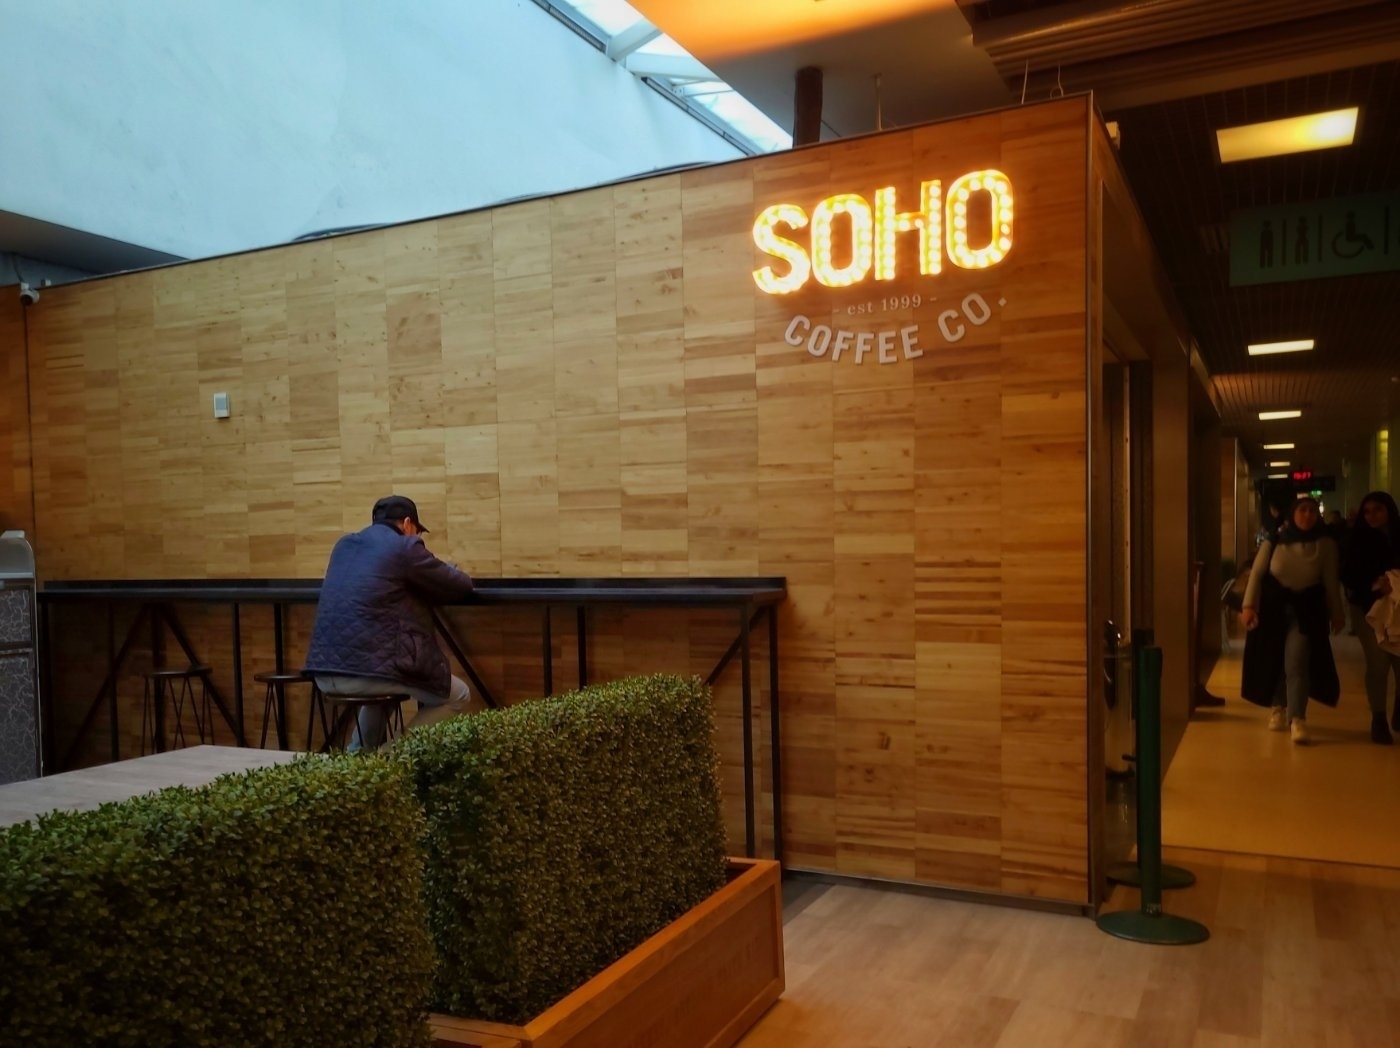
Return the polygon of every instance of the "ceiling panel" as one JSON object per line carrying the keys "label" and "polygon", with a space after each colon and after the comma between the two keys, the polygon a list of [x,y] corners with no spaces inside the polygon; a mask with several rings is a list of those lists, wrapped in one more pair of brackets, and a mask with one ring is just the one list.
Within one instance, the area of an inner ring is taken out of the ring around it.
{"label": "ceiling panel", "polygon": [[[1108,113],[1121,127],[1120,159],[1221,397],[1224,422],[1231,432],[1256,440],[1280,425],[1292,425],[1318,443],[1347,444],[1387,425],[1400,411],[1400,326],[1395,321],[1400,272],[1232,288],[1229,283],[1228,224],[1233,209],[1300,203],[1400,189],[1400,62],[1388,62]],[[1215,129],[1352,105],[1362,107],[1357,136],[1353,146],[1224,165],[1216,157]],[[1310,337],[1318,343],[1313,352],[1250,358],[1247,344]],[[1303,407],[1305,423],[1257,423],[1257,410]]]}

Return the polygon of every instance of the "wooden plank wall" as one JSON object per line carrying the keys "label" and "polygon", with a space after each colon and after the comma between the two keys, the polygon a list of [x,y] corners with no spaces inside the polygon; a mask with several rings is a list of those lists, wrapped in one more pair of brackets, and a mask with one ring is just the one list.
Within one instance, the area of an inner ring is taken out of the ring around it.
{"label": "wooden plank wall", "polygon": [[0,288],[0,531],[15,529],[33,533],[33,511],[29,440],[29,417],[23,307],[14,288]]}
{"label": "wooden plank wall", "polygon": [[[40,568],[47,579],[320,575],[335,537],[363,524],[373,499],[393,489],[418,499],[435,550],[480,575],[786,575],[791,598],[781,612],[785,844],[791,866],[1081,902],[1088,894],[1086,671],[1086,99],[1069,99],[362,234],[56,289],[34,310],[30,341]],[[1007,173],[1015,191],[1015,245],[998,267],[918,276],[915,233],[901,236],[897,280],[768,296],[755,287],[751,225],[762,208],[896,186],[901,210],[914,210],[920,181],[991,168]],[[732,623],[629,615],[590,637],[614,673],[653,661],[702,672],[733,635]],[[923,356],[884,364],[818,358],[783,338],[794,315],[858,333],[917,325]],[[522,681],[539,648],[532,625],[478,623],[471,643]],[[991,312],[980,326],[957,317],[975,292]],[[724,712],[726,759],[733,769],[738,714]],[[209,398],[228,391],[234,417],[215,422]]]}

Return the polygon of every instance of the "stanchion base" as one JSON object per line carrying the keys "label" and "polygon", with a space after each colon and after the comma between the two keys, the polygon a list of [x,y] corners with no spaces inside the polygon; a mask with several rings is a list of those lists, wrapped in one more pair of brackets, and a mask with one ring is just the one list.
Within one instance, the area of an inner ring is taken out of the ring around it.
{"label": "stanchion base", "polygon": [[1149,915],[1137,910],[1114,912],[1100,915],[1096,921],[1097,927],[1108,934],[1127,940],[1151,944],[1168,945],[1185,945],[1201,943],[1209,939],[1209,930],[1205,925],[1190,919],[1169,914]]}
{"label": "stanchion base", "polygon": [[[1138,888],[1141,884],[1141,869],[1136,863],[1124,862],[1111,865],[1106,872],[1107,879],[1112,882]],[[1161,868],[1161,888],[1166,889],[1179,889],[1189,887],[1196,883],[1195,875],[1185,868],[1164,864]]]}

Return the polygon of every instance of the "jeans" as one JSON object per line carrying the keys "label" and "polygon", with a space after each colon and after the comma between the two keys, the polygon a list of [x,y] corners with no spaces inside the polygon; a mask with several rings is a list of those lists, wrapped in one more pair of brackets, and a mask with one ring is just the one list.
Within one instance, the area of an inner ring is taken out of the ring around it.
{"label": "jeans", "polygon": [[[338,675],[316,674],[316,686],[324,693],[358,696],[382,695],[388,692],[404,692],[418,704],[418,710],[405,728],[423,727],[468,712],[471,693],[467,683],[456,676],[451,677],[449,695],[443,696],[418,688],[383,679]],[[362,707],[358,713],[357,726],[346,751],[354,752],[362,748],[376,749],[384,740],[386,720],[385,712],[379,707]]]}
{"label": "jeans", "polygon": [[1307,639],[1300,629],[1294,609],[1286,604],[1283,609],[1287,623],[1283,670],[1276,687],[1273,703],[1274,708],[1286,708],[1290,720],[1305,720],[1308,700],[1309,682],[1309,648]]}
{"label": "jeans", "polygon": [[1400,683],[1400,656],[1383,650],[1379,647],[1373,626],[1367,622],[1361,609],[1353,608],[1353,622],[1355,633],[1361,644],[1365,660],[1365,684],[1369,705],[1373,714],[1385,715],[1387,708],[1387,686],[1392,672]]}

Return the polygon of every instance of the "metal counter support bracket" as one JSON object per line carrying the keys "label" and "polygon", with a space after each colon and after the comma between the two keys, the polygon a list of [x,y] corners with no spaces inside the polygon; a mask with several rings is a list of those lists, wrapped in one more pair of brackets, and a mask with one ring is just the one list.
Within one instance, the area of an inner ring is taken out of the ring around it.
{"label": "metal counter support bracket", "polygon": [[[156,608],[160,616],[165,622],[192,666],[200,661],[171,605],[159,604]],[[243,747],[247,746],[241,719],[235,719],[228,705],[212,680],[212,675],[204,681],[209,694],[229,728],[233,731],[237,745]],[[157,704],[157,711],[161,709],[161,704]]]}
{"label": "metal counter support bracket", "polygon": [[[118,719],[118,700],[115,674],[112,675],[107,693],[109,713],[111,757],[114,762],[120,760],[120,740]],[[110,665],[115,661],[115,608],[110,602],[107,606],[107,653]]]}
{"label": "metal counter support bracket", "polygon": [[547,696],[553,695],[552,636],[552,625],[551,608],[550,604],[544,604],[542,612],[542,657],[543,679],[543,693]]}
{"label": "metal counter support bracket", "polygon": [[[241,622],[240,607],[237,602],[231,605],[232,671],[236,721],[241,727],[244,723],[244,705],[242,671],[241,636]],[[279,731],[279,744],[285,749],[285,741],[280,737],[283,733]]]}
{"label": "metal counter support bracket", "polygon": [[741,608],[739,614],[740,639],[742,647],[741,663],[742,701],[741,705],[743,721],[744,788],[746,800],[746,856],[756,856],[756,802],[754,796],[753,752],[750,630],[748,608]]}
{"label": "metal counter support bracket", "polygon": [[437,608],[433,608],[433,615],[436,629],[461,667],[478,694],[489,708],[499,708],[498,704],[468,659],[462,647]]}
{"label": "metal counter support bracket", "polygon": [[586,609],[581,605],[576,608],[576,627],[577,647],[578,679],[580,688],[586,687],[588,678],[587,663],[587,636]]}
{"label": "metal counter support bracket", "polygon": [[[754,608],[746,603],[738,608],[738,634],[706,678],[706,685],[713,686],[736,655],[740,656],[745,813],[745,856],[757,856],[756,796],[754,777],[754,748],[752,714],[751,634],[766,614],[768,618],[770,706],[769,713],[771,742],[774,857],[781,861],[781,769],[778,724],[778,672],[776,615],[773,606]],[[545,603],[542,617],[542,670],[544,695],[553,695],[553,665],[552,605]],[[588,678],[586,609],[581,603],[576,608],[578,687],[586,687]]]}
{"label": "metal counter support bracket", "polygon": [[781,753],[779,727],[779,681],[778,638],[776,608],[771,606],[767,609],[769,654],[770,738],[771,753],[770,760],[774,858],[782,863],[781,772]]}
{"label": "metal counter support bracket", "polygon": [[[110,660],[108,672],[98,689],[97,694],[84,716],[67,751],[59,764],[59,770],[71,768],[78,748],[85,738],[103,702],[108,699],[110,689],[111,715],[114,722],[116,718],[116,682],[121,668],[143,623],[151,612],[149,606],[142,605],[126,634],[121,646]],[[113,747],[120,746],[113,723]],[[114,752],[113,759],[119,759],[119,753]],[[51,648],[47,658],[52,658]]]}
{"label": "metal counter support bracket", "polygon": [[[61,769],[71,768],[78,748],[86,736],[98,711],[105,702],[109,705],[112,728],[113,760],[120,759],[116,699],[117,679],[143,624],[149,623],[151,630],[151,648],[153,659],[159,659],[161,647],[161,627],[162,621],[168,628],[192,665],[199,661],[177,617],[167,604],[142,604],[115,656],[111,654],[108,671],[75,734],[74,739],[60,764]],[[236,718],[212,680],[206,682],[211,698],[240,746],[247,746],[240,715]],[[163,703],[157,703],[155,710],[159,732],[163,732]]]}
{"label": "metal counter support bracket", "polygon": [[744,765],[744,779],[747,857],[757,855],[756,828],[756,802],[753,766],[751,650],[750,635],[765,614],[769,620],[770,707],[769,712],[772,760],[771,775],[772,781],[771,790],[773,813],[774,857],[781,862],[781,770],[778,733],[778,668],[776,616],[774,607],[761,607],[755,610],[745,603],[738,611],[739,633],[706,678],[706,684],[713,686],[737,653],[741,658],[741,704]]}

